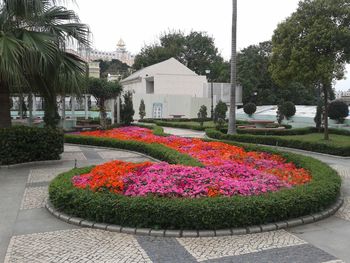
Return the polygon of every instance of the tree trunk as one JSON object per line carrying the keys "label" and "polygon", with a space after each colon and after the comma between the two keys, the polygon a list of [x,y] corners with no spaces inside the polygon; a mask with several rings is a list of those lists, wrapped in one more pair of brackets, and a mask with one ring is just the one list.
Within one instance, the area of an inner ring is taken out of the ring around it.
{"label": "tree trunk", "polygon": [[107,125],[106,118],[107,117],[105,105],[105,101],[106,100],[102,99],[101,98],[99,107],[100,109],[100,124],[104,130],[105,128],[106,130]]}
{"label": "tree trunk", "polygon": [[236,63],[237,56],[236,51],[237,37],[236,39],[237,33],[237,0],[233,0],[233,4],[232,25],[232,42],[231,49],[232,47],[231,60],[231,80],[230,101],[229,123],[228,132],[228,134],[235,134],[236,132],[236,98],[237,68],[236,69],[237,61]]}
{"label": "tree trunk", "polygon": [[323,87],[324,99],[324,140],[329,140],[328,120],[328,91],[329,85],[325,85],[324,83]]}
{"label": "tree trunk", "polygon": [[5,84],[4,83],[0,83],[0,128],[6,128],[11,126],[11,115],[10,96],[9,87]]}
{"label": "tree trunk", "polygon": [[44,97],[44,118],[45,126],[47,127],[56,128],[59,122],[60,118],[59,114],[58,113],[57,103],[56,99],[56,95],[49,95]]}

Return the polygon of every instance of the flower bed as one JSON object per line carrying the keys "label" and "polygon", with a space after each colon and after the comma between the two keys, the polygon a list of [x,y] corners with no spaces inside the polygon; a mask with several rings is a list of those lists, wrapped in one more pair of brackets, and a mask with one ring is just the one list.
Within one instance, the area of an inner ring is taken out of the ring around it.
{"label": "flower bed", "polygon": [[158,164],[146,163],[138,164],[116,161],[97,166],[90,173],[74,177],[74,186],[82,188],[88,188],[94,191],[106,189],[115,193],[130,196],[146,196],[150,194],[159,196],[178,197],[188,197],[248,195],[257,195],[307,183],[311,180],[311,175],[304,168],[298,168],[292,163],[287,163],[285,159],[280,156],[261,152],[247,152],[243,148],[219,142],[206,142],[200,139],[184,138],[173,136],[163,137],[155,135],[149,129],[137,127],[126,127],[105,131],[83,132],[79,135],[138,141],[145,143],[159,143],[183,153],[187,153],[201,162],[206,167],[189,167],[164,163]]}
{"label": "flower bed", "polygon": [[49,190],[51,203],[58,209],[68,214],[99,222],[109,223],[132,227],[179,229],[218,229],[254,225],[289,219],[321,211],[334,203],[340,191],[340,180],[336,172],[324,164],[314,159],[253,146],[235,145],[229,142],[205,141],[197,139],[190,139],[173,136],[164,137],[155,135],[148,129],[127,127],[108,131],[85,132],[78,135],[66,135],[66,142],[129,149],[145,153],[166,162],[158,163],[143,163],[137,164],[115,161],[91,168],[76,169],[57,177],[51,184]]}

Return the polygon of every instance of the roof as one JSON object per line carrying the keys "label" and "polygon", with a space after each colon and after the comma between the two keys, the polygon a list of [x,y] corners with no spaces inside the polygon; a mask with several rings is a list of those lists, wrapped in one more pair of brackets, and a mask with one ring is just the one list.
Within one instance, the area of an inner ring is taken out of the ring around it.
{"label": "roof", "polygon": [[174,58],[169,59],[161,62],[144,68],[137,71],[128,77],[122,80],[121,83],[125,83],[133,81],[141,81],[143,77],[144,78],[148,77],[153,77],[156,75],[162,75],[160,74],[167,75],[182,75],[199,76],[196,73],[188,68],[180,62]]}

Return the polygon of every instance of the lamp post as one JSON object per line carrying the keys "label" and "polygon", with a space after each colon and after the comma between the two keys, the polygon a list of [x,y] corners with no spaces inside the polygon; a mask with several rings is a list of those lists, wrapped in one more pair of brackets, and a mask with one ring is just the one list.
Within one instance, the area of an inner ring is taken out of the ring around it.
{"label": "lamp post", "polygon": [[212,121],[214,117],[214,112],[213,97],[213,83],[211,79],[211,78],[209,78],[209,75],[211,71],[208,69],[209,70],[205,70],[208,80],[209,79],[210,79],[211,85],[211,117]]}

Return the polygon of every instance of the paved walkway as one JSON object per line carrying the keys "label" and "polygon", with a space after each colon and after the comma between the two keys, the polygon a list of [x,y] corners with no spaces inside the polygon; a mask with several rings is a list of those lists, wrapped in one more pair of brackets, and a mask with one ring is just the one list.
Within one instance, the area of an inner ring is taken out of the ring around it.
{"label": "paved walkway", "polygon": [[[290,229],[242,236],[207,238],[161,238],[129,235],[73,226],[54,218],[44,207],[49,182],[58,174],[73,168],[76,159],[79,167],[104,162],[108,160],[117,159],[139,162],[148,159],[138,154],[115,150],[99,149],[66,145],[62,163],[50,165],[36,165],[20,168],[0,169],[0,262],[36,263],[85,262],[196,262],[315,262],[350,262],[350,202],[350,163],[330,159],[329,163],[340,172],[344,180],[344,193],[347,197],[346,203],[336,216],[317,223]],[[186,130],[182,134],[198,137],[199,133]],[[166,133],[174,133],[173,129],[165,128]],[[177,129],[177,134],[181,136],[181,130]]]}

